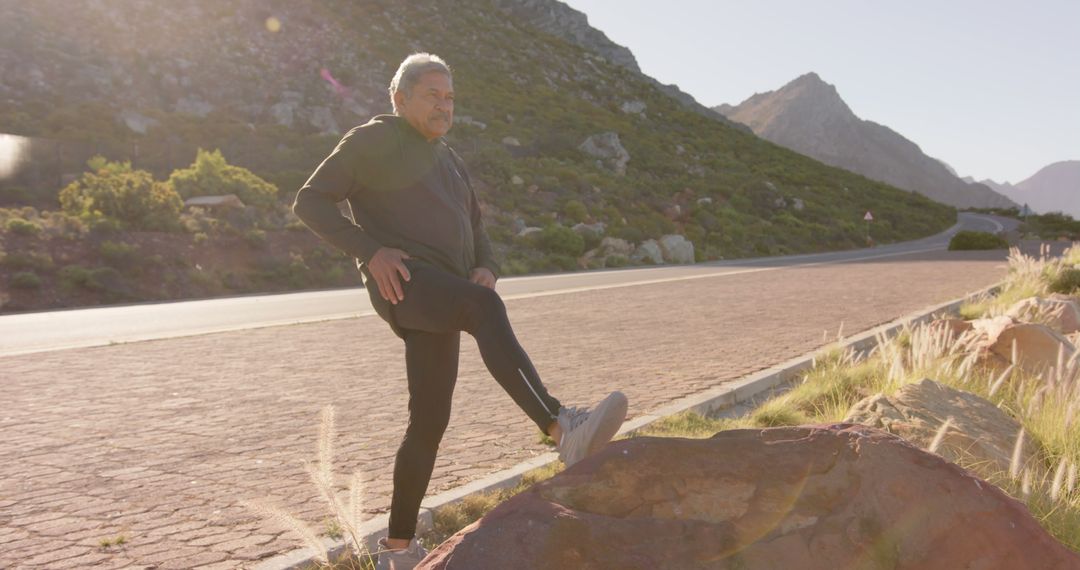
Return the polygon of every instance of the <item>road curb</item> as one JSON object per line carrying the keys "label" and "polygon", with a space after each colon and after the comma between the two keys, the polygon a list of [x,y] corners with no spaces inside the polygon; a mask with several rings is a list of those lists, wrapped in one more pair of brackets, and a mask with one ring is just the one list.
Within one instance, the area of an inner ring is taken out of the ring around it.
{"label": "road curb", "polygon": [[[623,435],[636,431],[672,415],[688,411],[706,415],[730,415],[722,412],[742,412],[750,409],[756,397],[790,382],[798,372],[808,369],[821,349],[820,347],[805,354],[716,387],[678,399],[624,423],[617,435]],[[426,499],[422,503],[418,521],[417,535],[432,529],[434,513],[444,507],[459,502],[472,495],[516,486],[526,472],[558,462],[557,453],[548,452],[511,467]],[[1002,287],[999,283],[945,303],[925,308],[843,340],[839,346],[865,351],[876,345],[878,338],[891,336],[906,325],[919,323],[944,313],[955,313],[964,302],[982,296],[995,293]],[[314,562],[310,549],[302,548],[261,561],[252,570],[300,570]],[[365,521],[358,530],[371,553],[377,549],[377,540],[386,536],[389,514],[384,514]],[[332,559],[344,553],[345,541],[323,538]]]}

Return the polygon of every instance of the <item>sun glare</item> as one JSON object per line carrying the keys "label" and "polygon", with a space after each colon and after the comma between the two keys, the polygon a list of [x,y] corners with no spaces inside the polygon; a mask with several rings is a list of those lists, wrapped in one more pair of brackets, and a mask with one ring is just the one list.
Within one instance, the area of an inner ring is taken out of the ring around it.
{"label": "sun glare", "polygon": [[0,180],[6,179],[14,175],[20,162],[21,162],[30,145],[30,139],[16,135],[4,134],[0,134]]}
{"label": "sun glare", "polygon": [[280,20],[273,16],[267,18],[265,23],[267,31],[274,32],[278,32],[281,28],[281,24]]}

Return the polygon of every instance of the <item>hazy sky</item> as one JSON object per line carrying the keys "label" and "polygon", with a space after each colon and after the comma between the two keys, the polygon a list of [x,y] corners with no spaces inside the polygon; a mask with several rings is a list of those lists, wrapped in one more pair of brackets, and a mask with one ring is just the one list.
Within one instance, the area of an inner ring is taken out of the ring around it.
{"label": "hazy sky", "polygon": [[1080,1],[1074,0],[955,0],[887,2],[883,0],[665,0],[563,0],[588,15],[590,23],[614,41],[631,49],[643,71],[665,83],[675,83],[706,105],[737,104],[754,93],[773,90],[811,70],[832,84],[859,117],[886,125],[919,145],[925,153],[948,162],[961,174],[1017,183],[1053,161],[1080,160]]}

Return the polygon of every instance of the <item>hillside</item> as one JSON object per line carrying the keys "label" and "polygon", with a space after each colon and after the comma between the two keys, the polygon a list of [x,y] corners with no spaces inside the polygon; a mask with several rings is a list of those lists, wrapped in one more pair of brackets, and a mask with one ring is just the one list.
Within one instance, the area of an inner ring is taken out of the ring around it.
{"label": "hillside", "polygon": [[[158,181],[191,164],[197,148],[220,149],[229,162],[246,168],[277,186],[283,210],[301,183],[348,128],[390,108],[385,89],[399,61],[410,52],[425,50],[443,55],[454,68],[458,110],[448,141],[465,157],[486,207],[485,218],[506,274],[594,267],[636,260],[584,254],[605,237],[622,238],[634,245],[669,234],[681,234],[693,243],[696,260],[783,254],[863,246],[862,214],[874,212],[873,238],[880,243],[925,236],[952,224],[955,211],[913,194],[816,161],[763,140],[721,120],[708,119],[689,101],[628,66],[625,51],[591,51],[591,44],[550,34],[530,15],[539,7],[565,18],[569,8],[558,2],[496,0],[463,3],[440,1],[418,6],[399,2],[329,0],[315,5],[249,0],[183,2],[120,0],[73,4],[64,0],[0,1],[0,131],[29,138],[16,175],[0,183],[0,205],[56,209],[56,192],[85,169],[86,160],[97,153],[151,172]],[[562,240],[560,231],[539,232],[528,228],[570,228],[578,223],[579,240]],[[289,221],[284,212],[281,224],[260,227],[274,239]],[[191,294],[216,294],[226,290],[212,287]],[[202,281],[224,280],[218,271]]]}
{"label": "hillside", "polygon": [[749,126],[759,136],[832,165],[923,194],[937,201],[957,207],[1005,208],[1014,205],[1009,199],[980,184],[969,184],[959,179],[954,171],[943,161],[925,155],[917,145],[886,126],[858,118],[842,99],[834,86],[824,82],[816,73],[807,73],[775,91],[756,94],[737,106],[722,105],[713,109],[731,119]]}

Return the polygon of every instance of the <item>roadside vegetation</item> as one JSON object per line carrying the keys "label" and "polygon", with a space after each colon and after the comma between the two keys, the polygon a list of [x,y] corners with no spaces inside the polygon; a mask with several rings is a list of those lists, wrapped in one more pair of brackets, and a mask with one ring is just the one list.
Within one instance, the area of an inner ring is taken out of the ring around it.
{"label": "roadside vegetation", "polygon": [[992,233],[986,232],[968,231],[966,230],[956,233],[951,239],[948,246],[949,251],[956,250],[976,250],[1007,249],[1009,246],[1008,242],[1002,237]]}
{"label": "roadside vegetation", "polygon": [[[169,38],[184,49],[148,50],[144,64],[164,77],[185,77],[205,101],[205,112],[181,112],[170,103],[144,108],[125,103],[127,92],[89,94],[59,88],[54,99],[0,100],[0,125],[38,145],[21,176],[0,182],[0,205],[7,208],[0,235],[5,251],[39,251],[60,257],[42,221],[58,215],[91,233],[114,232],[109,239],[137,246],[142,256],[161,255],[167,270],[151,265],[145,270],[175,280],[159,288],[133,284],[82,290],[77,296],[59,294],[55,273],[34,270],[41,282],[34,297],[31,277],[21,277],[6,310],[298,289],[360,283],[349,261],[336,253],[311,260],[316,241],[287,211],[296,191],[347,130],[388,109],[385,88],[395,68],[418,37],[453,64],[460,108],[448,141],[462,155],[484,207],[484,219],[504,276],[645,264],[632,250],[644,242],[676,234],[691,242],[696,262],[865,247],[864,212],[872,210],[871,236],[878,245],[923,237],[948,228],[956,219],[954,208],[816,161],[763,140],[717,115],[706,117],[672,98],[644,77],[491,10],[453,4],[390,3],[377,10],[361,10],[347,2],[331,2],[318,8],[328,28],[312,35],[298,32],[311,20],[308,9],[286,4],[275,8],[296,45],[245,34],[253,13],[201,0],[193,3],[222,18],[182,29],[169,24],[176,11],[165,8],[138,21],[149,42],[158,41],[154,30],[169,25]],[[49,62],[68,20],[86,23],[79,35],[96,39],[92,53],[56,63],[58,82],[130,48],[116,31],[128,15],[92,18],[80,10],[70,18],[39,18],[58,27],[36,35],[34,51],[19,55]],[[305,74],[254,74],[269,62],[292,61],[317,53],[321,59],[289,64],[302,69],[327,68],[351,92],[349,103]],[[615,134],[627,156],[624,172],[580,149],[589,136]],[[245,207],[230,213],[179,206],[178,197],[235,194]],[[68,243],[57,266],[101,267],[93,241],[89,250]],[[287,119],[273,109],[293,104],[277,99],[282,92],[303,101]],[[165,101],[174,94],[140,91],[134,100]],[[198,251],[235,252],[219,262],[199,259]],[[603,238],[625,240],[625,247],[602,251]],[[0,266],[0,286],[7,289],[14,273]],[[324,110],[322,123],[313,124],[308,108]],[[138,131],[117,117],[138,114]],[[199,61],[197,75],[175,68]]]}
{"label": "roadside vegetation", "polygon": [[[1037,444],[1040,451],[1028,464],[1021,463],[1017,452],[1008,471],[1000,471],[979,460],[970,459],[960,452],[955,461],[1024,503],[1047,531],[1071,549],[1080,551],[1080,480],[1076,479],[1080,458],[1080,424],[1076,402],[1080,401],[1080,362],[1075,358],[1042,375],[1034,375],[1012,367],[1003,370],[983,365],[966,340],[952,337],[948,329],[926,323],[906,327],[891,338],[880,337],[872,350],[861,353],[837,344],[822,350],[812,366],[788,391],[762,402],[750,414],[733,418],[711,418],[687,412],[665,418],[634,432],[628,436],[707,438],[722,430],[837,423],[843,421],[856,402],[877,394],[891,395],[905,385],[927,379],[985,398],[1019,422],[1025,435]],[[1070,267],[1080,267],[1080,244],[1069,249],[1062,258],[1028,257],[1012,250],[1009,276],[999,294],[1001,299],[985,299],[982,314],[991,313],[1020,299],[1049,292]],[[559,463],[528,474],[516,488],[472,496],[460,503],[435,511],[435,530],[420,537],[424,546],[433,547],[530,485],[559,473],[563,466]],[[935,451],[950,426],[947,421],[929,447]],[[1071,293],[1080,296],[1080,286]]]}

